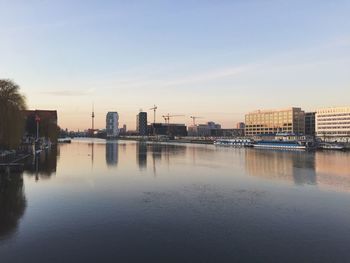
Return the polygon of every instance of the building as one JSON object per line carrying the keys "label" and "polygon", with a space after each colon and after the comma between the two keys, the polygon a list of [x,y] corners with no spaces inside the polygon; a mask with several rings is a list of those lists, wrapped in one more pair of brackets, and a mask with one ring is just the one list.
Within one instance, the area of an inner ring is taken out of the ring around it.
{"label": "building", "polygon": [[136,119],[136,128],[137,134],[143,136],[148,135],[147,120],[147,112],[139,112]]}
{"label": "building", "polygon": [[350,107],[336,107],[332,108],[318,109],[316,112],[316,135],[320,138],[326,141],[346,141],[346,142],[350,141]]}
{"label": "building", "polygon": [[305,135],[314,136],[315,136],[315,126],[316,126],[315,122],[315,118],[316,112],[309,112],[305,113]]}
{"label": "building", "polygon": [[193,125],[188,128],[188,136],[203,137],[208,137],[213,136],[215,137],[222,136],[221,125],[214,122],[206,122],[208,123],[204,124]]}
{"label": "building", "polygon": [[121,129],[120,127],[120,135],[126,135],[127,131],[127,127],[125,123]]}
{"label": "building", "polygon": [[243,122],[238,122],[236,125],[236,129],[245,129],[245,123]]}
{"label": "building", "polygon": [[185,124],[177,124],[159,123],[152,123],[149,127],[149,134],[158,135],[178,136],[187,136],[187,126],[186,128]]}
{"label": "building", "polygon": [[119,135],[119,116],[117,112],[108,112],[106,116],[106,134],[107,138],[111,138],[116,137]]}
{"label": "building", "polygon": [[244,137],[245,135],[245,129],[241,129],[238,128],[234,129],[221,129],[222,133],[222,137]]}
{"label": "building", "polygon": [[36,138],[37,134],[37,121],[39,124],[38,126],[39,130],[39,137],[48,139],[53,143],[57,142],[58,134],[59,132],[57,124],[57,110],[24,110],[25,122],[25,130],[24,134],[26,138]]}
{"label": "building", "polygon": [[272,135],[280,132],[287,133],[293,133],[297,135],[303,135],[305,132],[305,112],[300,108],[292,107],[290,108],[274,110],[260,110],[249,113],[245,115],[245,136],[266,135]]}

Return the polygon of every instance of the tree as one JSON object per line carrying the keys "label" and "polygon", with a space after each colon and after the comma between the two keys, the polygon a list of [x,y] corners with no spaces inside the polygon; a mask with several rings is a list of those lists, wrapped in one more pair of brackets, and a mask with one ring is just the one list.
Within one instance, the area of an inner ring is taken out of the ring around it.
{"label": "tree", "polygon": [[26,104],[25,97],[19,92],[20,88],[17,84],[10,80],[4,79],[0,79],[0,148],[9,149],[14,149],[20,144],[23,133],[24,123],[24,119],[23,112],[26,108]]}

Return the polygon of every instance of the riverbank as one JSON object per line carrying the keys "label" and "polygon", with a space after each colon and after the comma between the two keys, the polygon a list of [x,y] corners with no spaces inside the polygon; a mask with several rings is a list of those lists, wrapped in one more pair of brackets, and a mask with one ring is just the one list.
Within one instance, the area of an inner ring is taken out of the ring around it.
{"label": "riverbank", "polygon": [[[173,139],[168,139],[170,138],[159,136],[161,137],[153,136],[123,136],[116,139],[123,140],[136,141],[155,142],[159,142],[180,143],[201,144],[213,145],[216,140],[219,140],[216,138],[207,138],[185,137],[176,137]],[[350,151],[350,143],[338,143],[338,145],[340,145],[344,147],[342,150],[346,151]],[[323,149],[319,146],[321,145],[315,146],[315,145],[309,149],[316,150],[338,150],[336,149]],[[228,139],[226,140],[230,140],[232,139]]]}

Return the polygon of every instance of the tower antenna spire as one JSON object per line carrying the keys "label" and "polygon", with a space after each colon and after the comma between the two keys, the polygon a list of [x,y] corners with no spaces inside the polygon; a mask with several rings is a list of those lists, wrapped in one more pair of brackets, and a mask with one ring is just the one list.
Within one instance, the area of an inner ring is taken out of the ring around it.
{"label": "tower antenna spire", "polygon": [[92,112],[91,116],[92,120],[92,132],[94,132],[94,116],[95,118],[94,109],[94,103],[92,103]]}

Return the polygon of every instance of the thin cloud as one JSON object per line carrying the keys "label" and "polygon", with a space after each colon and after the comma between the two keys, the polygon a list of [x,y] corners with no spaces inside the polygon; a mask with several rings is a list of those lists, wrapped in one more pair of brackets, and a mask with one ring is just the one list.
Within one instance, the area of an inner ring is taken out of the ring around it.
{"label": "thin cloud", "polygon": [[43,94],[55,96],[84,96],[92,94],[94,90],[92,89],[88,89],[90,90],[83,91],[65,90],[60,90],[50,91],[40,92]]}
{"label": "thin cloud", "polygon": [[117,86],[121,88],[129,88],[152,87],[160,87],[179,86],[204,82],[236,76],[255,69],[260,65],[256,64],[251,64],[249,65],[245,65],[225,68],[209,71],[199,73],[190,75],[177,77],[172,79],[156,79],[154,76],[153,79],[140,79],[136,80],[132,78],[128,79],[121,79],[115,82],[114,82],[113,86]]}

